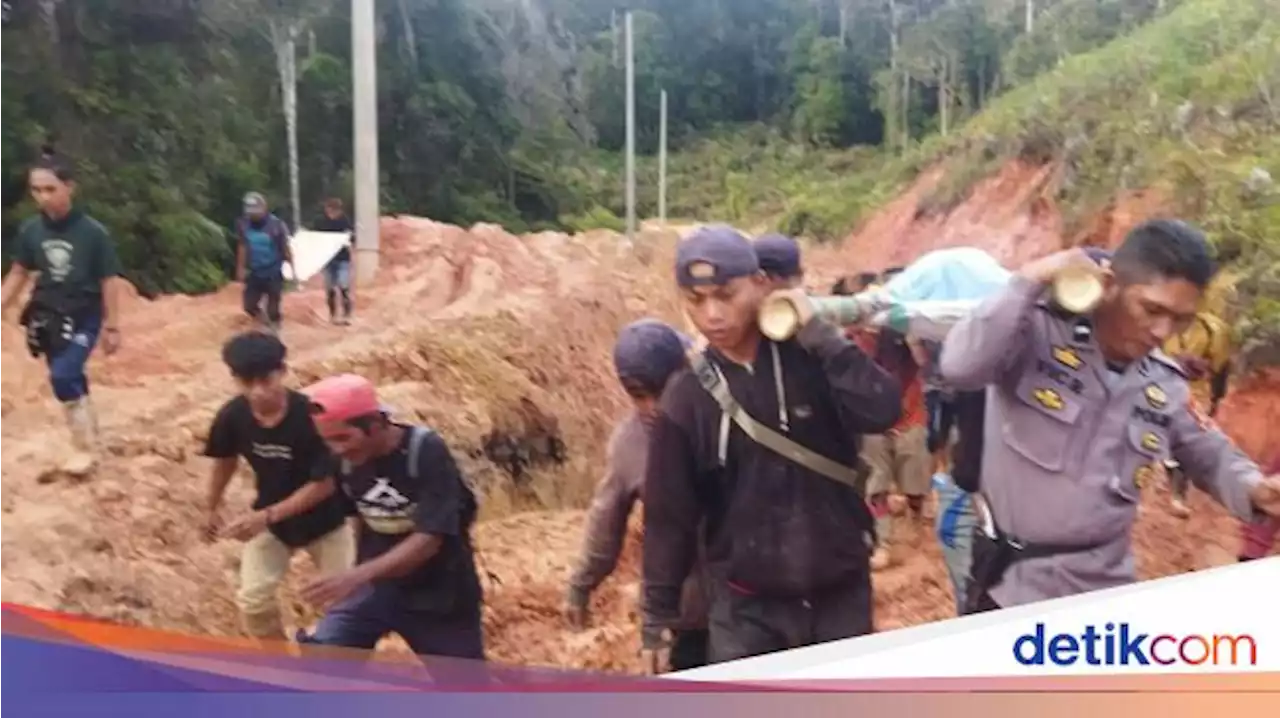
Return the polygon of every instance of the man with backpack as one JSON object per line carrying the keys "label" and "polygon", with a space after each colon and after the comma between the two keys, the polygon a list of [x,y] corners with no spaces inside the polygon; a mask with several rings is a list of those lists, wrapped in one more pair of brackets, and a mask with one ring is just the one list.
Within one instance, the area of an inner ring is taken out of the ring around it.
{"label": "man with backpack", "polygon": [[392,422],[368,379],[351,374],[329,377],[305,389],[317,429],[341,464],[336,471],[341,494],[357,521],[357,563],[352,569],[319,577],[302,591],[307,601],[330,607],[312,635],[299,634],[298,642],[372,650],[387,633],[398,633],[416,654],[468,659],[484,659],[481,618],[482,595],[470,533],[478,509],[474,495],[464,481],[445,441],[431,429]]}
{"label": "man with backpack", "polygon": [[259,192],[250,192],[243,198],[244,214],[236,221],[235,232],[237,241],[236,260],[236,280],[244,283],[243,310],[253,319],[261,321],[262,303],[266,299],[266,326],[273,331],[279,331],[281,319],[281,302],[284,284],[283,265],[293,261],[290,246],[290,232],[285,222],[269,212],[265,197]]}
{"label": "man with backpack", "polygon": [[845,338],[836,326],[814,318],[813,307],[801,289],[789,290],[801,314],[801,330],[792,341],[769,342],[758,329],[758,310],[770,287],[750,242],[730,227],[702,227],[678,245],[675,272],[685,310],[710,346],[690,356],[691,366],[671,377],[651,428],[645,484],[644,616],[642,634],[646,670],[665,672],[681,614],[683,588],[702,547],[705,551],[710,600],[710,662],[720,662],[865,634],[872,631],[872,596],[869,563],[873,523],[862,492],[863,477],[854,468],[858,448],[851,436],[886,431],[900,418],[900,384]]}

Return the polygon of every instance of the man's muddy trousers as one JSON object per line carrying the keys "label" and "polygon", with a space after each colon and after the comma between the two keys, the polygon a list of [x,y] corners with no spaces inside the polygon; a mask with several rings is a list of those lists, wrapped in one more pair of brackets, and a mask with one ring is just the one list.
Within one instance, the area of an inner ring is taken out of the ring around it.
{"label": "man's muddy trousers", "polygon": [[872,610],[873,598],[869,570],[843,584],[817,592],[806,599],[770,597],[748,593],[733,587],[723,580],[716,581],[710,613],[710,662],[717,663],[868,634],[873,631]]}
{"label": "man's muddy trousers", "polygon": [[381,639],[392,633],[399,635],[423,663],[436,684],[451,687],[483,686],[492,680],[484,660],[483,633],[480,604],[460,605],[443,613],[414,607],[410,596],[396,585],[368,584],[330,608],[310,635],[300,631],[295,639],[301,644],[373,650]]}

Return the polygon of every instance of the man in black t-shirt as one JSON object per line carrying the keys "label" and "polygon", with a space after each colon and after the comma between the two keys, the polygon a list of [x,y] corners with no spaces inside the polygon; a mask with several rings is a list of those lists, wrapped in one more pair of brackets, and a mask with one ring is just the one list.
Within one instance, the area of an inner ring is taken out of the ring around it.
{"label": "man in black t-shirt", "polygon": [[[337,198],[329,198],[324,205],[324,213],[315,223],[315,231],[345,233],[349,235],[349,243],[343,246],[326,265],[323,270],[330,319],[333,323],[343,325],[349,324],[352,308],[351,287],[352,257],[351,248],[354,244],[353,228],[350,219],[345,215],[342,200]],[[341,295],[342,315],[338,315],[338,295]]]}
{"label": "man in black t-shirt", "polygon": [[482,595],[469,532],[477,511],[474,496],[464,482],[443,438],[429,429],[390,422],[370,381],[348,374],[331,377],[304,390],[312,402],[312,416],[321,435],[341,463],[337,473],[341,491],[352,513],[359,517],[356,567],[322,577],[304,589],[303,596],[317,605],[332,604],[312,636],[300,636],[300,642],[370,649],[386,634],[398,633],[416,654],[483,660],[481,615]]}
{"label": "man in black t-shirt", "polygon": [[[223,348],[223,357],[242,393],[225,404],[218,412],[211,426],[204,454],[214,460],[206,506],[205,535],[208,540],[227,537],[245,541],[240,568],[240,584],[237,600],[246,632],[257,638],[285,638],[276,594],[295,550],[304,548],[321,572],[341,571],[353,565],[354,541],[332,473],[332,460],[311,419],[308,398],[284,386],[286,347],[273,335],[263,332],[250,332],[233,337]],[[219,519],[219,508],[226,488],[242,456],[253,468],[257,492],[251,511],[225,524]]]}

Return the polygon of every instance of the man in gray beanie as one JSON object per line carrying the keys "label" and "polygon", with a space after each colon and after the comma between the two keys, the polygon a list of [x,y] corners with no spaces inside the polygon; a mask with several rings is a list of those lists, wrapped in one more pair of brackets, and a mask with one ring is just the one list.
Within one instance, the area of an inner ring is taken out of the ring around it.
{"label": "man in gray beanie", "polygon": [[[644,615],[642,633],[647,671],[665,672],[679,619],[683,583],[704,550],[708,585],[710,662],[720,662],[866,634],[872,630],[872,591],[868,564],[873,526],[856,474],[857,446],[852,436],[885,432],[900,418],[900,384],[843,336],[838,327],[815,318],[812,305],[800,289],[788,289],[803,327],[794,339],[775,343],[762,336],[757,323],[760,304],[771,288],[750,242],[730,227],[704,227],[678,245],[675,272],[685,310],[710,347],[693,358],[694,366],[671,377],[651,428],[645,488]],[[788,443],[785,455],[761,442]]]}
{"label": "man in gray beanie", "polygon": [[[615,426],[608,445],[606,472],[597,487],[588,515],[582,555],[570,581],[565,610],[566,619],[577,629],[586,625],[590,595],[614,570],[624,542],[629,515],[636,502],[643,500],[649,428],[656,415],[658,401],[670,377],[687,365],[686,352],[693,346],[689,339],[664,323],[653,319],[643,319],[627,325],[620,333],[614,347],[614,363],[618,378],[633,403],[633,410]],[[707,655],[706,604],[701,582],[696,570],[685,583],[680,619],[675,631],[670,663],[675,670],[689,669],[705,664]]]}

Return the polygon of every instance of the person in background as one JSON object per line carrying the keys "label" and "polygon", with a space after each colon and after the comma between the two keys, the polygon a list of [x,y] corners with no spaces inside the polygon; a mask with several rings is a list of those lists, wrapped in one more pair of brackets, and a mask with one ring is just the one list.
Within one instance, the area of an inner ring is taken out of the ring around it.
{"label": "person in background", "polygon": [[[975,535],[965,612],[994,610],[1126,584],[1135,580],[1132,533],[1143,486],[1153,478],[1153,463],[1172,457],[1187,468],[1189,477],[1241,519],[1254,521],[1260,512],[1280,516],[1280,477],[1267,477],[1194,405],[1182,366],[1157,349],[1193,321],[1201,294],[1215,272],[1206,238],[1192,226],[1173,220],[1153,220],[1134,227],[1108,263],[1098,263],[1079,247],[1025,264],[1003,289],[954,326],[945,338],[941,360],[943,377],[959,391],[989,387],[981,475],[983,509]],[[1104,286],[1101,302],[1086,315],[1067,315],[1053,307],[1047,296],[1055,276],[1076,271],[1092,272]]]}
{"label": "person in background", "polygon": [[342,233],[349,235],[349,243],[343,246],[326,265],[323,270],[329,317],[332,324],[349,325],[353,307],[351,291],[353,260],[352,250],[355,242],[352,223],[345,213],[342,200],[338,198],[330,198],[325,201],[322,215],[315,223],[315,231]]}
{"label": "person in background", "polygon": [[[1163,351],[1179,362],[1190,381],[1192,397],[1202,409],[1207,407],[1208,416],[1214,417],[1227,390],[1232,353],[1231,328],[1219,317],[1204,309],[1203,304],[1189,327],[1164,342]],[[1186,500],[1190,482],[1177,462],[1169,461],[1165,463],[1172,492],[1170,511],[1183,519],[1192,514]]]}
{"label": "person in background", "polygon": [[939,367],[939,360],[941,352],[941,343],[934,341],[921,341],[927,361],[924,367],[924,397],[927,419],[927,448],[933,459],[933,469],[934,473],[945,472],[947,461],[947,451],[955,425],[955,396],[942,377]]}
{"label": "person in background", "polygon": [[269,211],[265,197],[257,192],[250,192],[243,199],[244,214],[235,223],[235,234],[237,239],[236,262],[236,280],[244,283],[243,306],[245,313],[255,320],[262,322],[262,302],[266,302],[266,326],[273,332],[279,330],[281,321],[281,304],[284,284],[283,265],[287,262],[292,264],[289,229],[285,223]]}
{"label": "person in background", "polygon": [[[582,555],[571,578],[566,603],[566,616],[573,627],[585,627],[591,593],[614,571],[624,542],[628,518],[635,503],[643,500],[650,427],[656,418],[659,400],[671,377],[687,365],[685,353],[692,345],[690,340],[667,325],[653,319],[643,319],[623,328],[613,349],[616,375],[633,403],[633,410],[615,427],[609,442],[606,473],[597,488],[588,513]],[[681,620],[675,626],[669,666],[674,670],[692,669],[707,663],[708,638],[705,587],[700,567],[696,567],[685,585],[681,603]]]}
{"label": "person in background", "polygon": [[761,270],[770,281],[772,289],[776,290],[797,288],[803,285],[804,274],[801,262],[801,249],[794,239],[778,234],[766,234],[756,239],[753,244]]}
{"label": "person in background", "polygon": [[324,574],[304,588],[303,597],[314,605],[329,608],[311,635],[299,632],[298,642],[371,650],[385,634],[398,633],[416,654],[478,660],[484,659],[481,611],[483,599],[470,532],[478,509],[474,494],[464,480],[444,439],[430,428],[392,422],[369,380],[350,373],[327,378],[305,389],[318,431],[340,462],[337,472],[341,495],[357,519],[357,564],[351,569]]}
{"label": "person in background", "polygon": [[[645,483],[643,654],[647,671],[665,672],[681,613],[684,584],[704,547],[708,577],[710,662],[719,662],[869,633],[873,627],[869,553],[873,523],[855,477],[856,434],[884,432],[899,419],[900,385],[830,324],[814,317],[813,307],[800,289],[788,290],[800,314],[801,328],[794,340],[770,342],[759,331],[756,315],[770,288],[750,242],[730,227],[705,227],[679,243],[674,271],[686,312],[710,346],[691,358],[692,368],[675,374],[664,392],[650,434]],[[723,408],[725,390],[754,424],[802,451],[783,456],[745,433]]]}
{"label": "person in background", "polygon": [[902,389],[900,418],[888,432],[863,437],[861,454],[870,469],[867,491],[870,510],[875,518],[877,546],[869,562],[873,570],[882,570],[893,563],[892,547],[895,533],[894,513],[889,498],[894,486],[905,496],[911,516],[918,522],[927,518],[927,501],[930,490],[931,464],[926,440],[927,424],[921,366],[927,360],[918,341],[886,327],[859,326],[850,329],[849,336],[883,369],[896,378]]}
{"label": "person in background", "polygon": [[951,448],[951,461],[949,471],[945,467],[934,474],[933,482],[938,500],[935,528],[941,547],[944,561],[953,589],[958,615],[963,613],[972,556],[973,535],[978,515],[976,503],[982,499],[979,495],[985,423],[986,390],[956,392],[951,399],[953,419],[957,437]]}
{"label": "person in background", "polygon": [[[1242,562],[1265,558],[1272,550],[1280,533],[1280,517],[1271,516],[1260,520],[1256,520],[1244,523],[1241,532],[1242,545],[1238,560]],[[1280,474],[1280,451],[1277,451],[1266,469],[1270,475]]]}
{"label": "person in background", "polygon": [[17,253],[3,284],[1,307],[6,310],[34,278],[34,289],[21,317],[32,356],[45,356],[53,392],[63,408],[73,444],[62,469],[73,476],[87,475],[96,467],[98,448],[98,419],[91,400],[85,365],[101,337],[104,353],[113,355],[121,345],[120,306],[122,268],[108,230],[73,204],[76,187],[74,168],[70,162],[46,146],[42,157],[28,172],[29,189],[41,213],[22,224],[16,237]]}
{"label": "person in background", "polygon": [[[203,454],[213,460],[205,512],[204,537],[210,541],[222,537],[245,541],[240,563],[240,583],[237,600],[246,634],[261,639],[285,639],[277,595],[294,553],[304,549],[321,571],[341,571],[353,565],[354,539],[338,497],[329,454],[312,421],[307,397],[285,387],[287,349],[275,335],[253,330],[233,337],[223,347],[222,358],[241,392],[218,410],[210,428]],[[224,524],[219,511],[225,491],[243,457],[253,470],[256,494],[250,511]]]}

